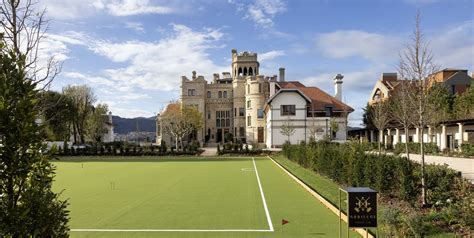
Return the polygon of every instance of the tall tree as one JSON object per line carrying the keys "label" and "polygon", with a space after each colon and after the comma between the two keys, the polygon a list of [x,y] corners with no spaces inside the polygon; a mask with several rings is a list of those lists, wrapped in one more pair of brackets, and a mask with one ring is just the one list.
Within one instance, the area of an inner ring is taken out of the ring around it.
{"label": "tall tree", "polygon": [[[437,71],[439,67],[434,62],[433,55],[429,45],[425,40],[420,23],[420,13],[418,12],[416,16],[415,30],[414,31],[411,40],[400,54],[399,65],[399,72],[402,79],[409,80],[414,80],[414,90],[415,90],[410,99],[416,106],[413,112],[416,118],[412,123],[420,130],[420,134],[423,135],[426,125],[427,127],[429,117],[428,116],[430,108],[428,102],[428,94],[429,82],[428,77]],[[424,140],[423,136],[420,136],[421,167],[422,199],[422,206],[427,205],[426,198],[425,157],[424,144]]]}
{"label": "tall tree", "polygon": [[100,142],[101,140],[101,135],[108,132],[107,131],[108,116],[107,114],[108,110],[108,106],[105,104],[98,104],[97,106],[93,107],[93,111],[92,112],[88,118],[87,127],[87,134],[91,141],[94,142]]}
{"label": "tall tree", "polygon": [[461,94],[456,96],[453,103],[453,113],[455,118],[458,119],[473,119],[474,117],[474,91],[473,87],[471,87],[465,92]]}
{"label": "tall tree", "polygon": [[86,85],[74,86],[76,85],[70,85],[63,88],[63,94],[70,98],[72,105],[74,109],[74,113],[73,134],[75,143],[79,142],[83,144],[85,141],[88,119],[93,111],[93,105],[96,101],[96,97],[90,87]]}
{"label": "tall tree", "polygon": [[413,125],[414,115],[413,113],[414,109],[414,105],[411,99],[414,92],[412,81],[408,80],[402,80],[396,87],[392,94],[391,94],[388,102],[390,115],[396,125],[402,126],[404,130],[405,140],[405,152],[408,159],[409,159],[410,155],[409,156],[408,137],[409,130]]}
{"label": "tall tree", "polygon": [[390,120],[388,108],[388,104],[385,102],[381,101],[372,105],[370,110],[371,112],[370,117],[371,121],[375,127],[376,128],[378,129],[379,133],[378,147],[379,155],[381,154],[381,143],[383,139],[383,134]]}
{"label": "tall tree", "polygon": [[73,121],[74,117],[74,108],[72,108],[72,104],[69,98],[58,92],[52,91],[47,91],[40,94],[41,111],[41,115],[42,122],[45,126],[46,133],[49,140],[61,141],[68,140],[71,133],[71,128]]}
{"label": "tall tree", "polygon": [[175,145],[178,150],[178,141],[183,149],[183,138],[190,134],[194,131],[198,131],[202,128],[203,124],[203,118],[202,113],[199,112],[197,108],[190,106],[181,108],[178,102],[170,103],[175,105],[173,106],[169,106],[166,110],[161,117],[162,126],[165,131],[176,139]]}
{"label": "tall tree", "polygon": [[38,46],[44,34],[45,25],[44,12],[36,12],[31,1],[9,0],[3,0],[0,10],[1,19],[0,23],[2,27],[0,37],[0,182],[0,237],[63,237],[68,235],[68,214],[66,210],[67,202],[59,200],[58,194],[54,193],[51,189],[54,176],[54,166],[50,162],[52,156],[44,153],[44,139],[41,132],[43,127],[36,122],[40,114],[39,91],[51,82],[58,71],[52,60],[44,67],[38,67]]}

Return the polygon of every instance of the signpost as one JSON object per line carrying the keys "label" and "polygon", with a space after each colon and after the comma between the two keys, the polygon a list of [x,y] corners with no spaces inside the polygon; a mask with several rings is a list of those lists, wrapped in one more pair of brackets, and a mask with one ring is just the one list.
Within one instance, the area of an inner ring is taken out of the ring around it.
{"label": "signpost", "polygon": [[[339,237],[341,237],[341,219],[342,199],[341,194],[342,192],[346,193],[347,203],[347,237],[349,237],[349,228],[365,228],[367,235],[368,233],[367,228],[377,227],[377,192],[374,190],[367,187],[349,187],[344,189],[340,188],[339,191]],[[378,228],[377,231],[378,234]]]}

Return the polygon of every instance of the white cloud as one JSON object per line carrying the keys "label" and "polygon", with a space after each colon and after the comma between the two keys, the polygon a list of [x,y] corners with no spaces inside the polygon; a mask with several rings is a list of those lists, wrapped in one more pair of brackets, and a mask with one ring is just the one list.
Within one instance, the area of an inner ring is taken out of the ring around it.
{"label": "white cloud", "polygon": [[170,7],[164,6],[152,5],[149,0],[102,0],[103,5],[107,10],[109,14],[116,16],[127,16],[145,14],[166,14],[174,12]]}
{"label": "white cloud", "polygon": [[271,51],[259,54],[258,57],[259,61],[261,62],[269,60],[271,60],[280,56],[284,56],[285,54],[286,53],[282,50],[274,50],[276,51]]}
{"label": "white cloud", "polygon": [[126,22],[125,27],[131,29],[132,29],[138,32],[143,33],[145,32],[145,30],[142,23],[138,22]]}
{"label": "white cloud", "polygon": [[229,0],[229,3],[236,5],[239,12],[244,12],[244,18],[252,20],[256,26],[269,29],[274,26],[274,19],[277,14],[287,11],[286,5],[283,1],[279,0],[255,0],[255,2],[251,4],[243,3],[233,0]]}
{"label": "white cloud", "polygon": [[443,67],[441,68],[464,68],[473,70],[474,61],[474,37],[472,37],[474,32],[474,21],[473,20],[465,22],[449,27],[441,32],[438,31],[434,32],[433,36],[429,38],[430,44],[433,50],[435,61]]}
{"label": "white cloud", "polygon": [[377,61],[389,58],[396,58],[402,42],[400,38],[395,36],[384,35],[376,33],[371,33],[363,31],[353,30],[341,30],[332,32],[320,34],[317,38],[317,47],[325,56],[333,58],[343,58],[357,56],[373,61]]}
{"label": "white cloud", "polygon": [[126,16],[148,14],[168,14],[174,12],[174,9],[168,6],[154,4],[148,0],[66,0],[68,1],[60,0],[46,0],[39,3],[46,8],[48,13],[48,16],[57,19],[70,20],[87,17],[104,11],[113,16]]}
{"label": "white cloud", "polygon": [[68,77],[79,78],[90,81],[103,81],[102,84],[109,81],[113,82],[112,88],[124,92],[135,87],[143,89],[150,89],[166,91],[175,90],[179,89],[180,76],[184,74],[188,71],[196,70],[199,74],[206,75],[208,80],[213,73],[225,71],[228,67],[216,65],[209,57],[208,50],[215,48],[219,46],[218,42],[222,39],[223,35],[219,30],[208,28],[196,31],[183,25],[172,25],[172,30],[167,38],[164,38],[157,42],[129,41],[116,43],[98,39],[84,39],[81,34],[69,34],[66,36],[56,37],[72,44],[84,41],[89,49],[96,53],[105,57],[114,62],[119,62],[127,65],[123,67],[102,69],[100,77],[91,77],[69,73]]}

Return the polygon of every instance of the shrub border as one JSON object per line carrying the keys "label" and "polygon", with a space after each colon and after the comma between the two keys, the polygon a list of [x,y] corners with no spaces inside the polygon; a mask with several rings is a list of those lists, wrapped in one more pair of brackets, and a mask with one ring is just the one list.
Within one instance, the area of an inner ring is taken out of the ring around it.
{"label": "shrub border", "polygon": [[[282,165],[269,156],[266,156],[281,169],[291,178],[307,191],[314,197],[317,199],[337,216],[339,215],[339,209],[333,204],[329,201],[327,200],[321,195],[313,188],[288,170]],[[368,229],[367,232],[364,229],[358,228],[353,228],[352,230],[358,233],[363,237],[375,238],[375,237]],[[343,221],[347,223],[347,216],[341,209],[341,216]]]}

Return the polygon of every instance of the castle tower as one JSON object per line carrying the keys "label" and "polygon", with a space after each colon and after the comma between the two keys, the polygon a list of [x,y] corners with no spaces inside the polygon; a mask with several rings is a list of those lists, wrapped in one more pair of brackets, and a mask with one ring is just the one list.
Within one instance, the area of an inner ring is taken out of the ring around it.
{"label": "castle tower", "polygon": [[265,77],[261,75],[251,76],[246,77],[245,90],[246,118],[246,132],[247,142],[250,143],[261,144],[265,142],[265,132],[266,122],[264,116],[264,109],[266,100],[269,96],[269,81]]}
{"label": "castle tower", "polygon": [[238,54],[236,49],[232,49],[232,74],[234,79],[238,76],[251,76],[258,75],[259,73],[259,63],[257,60],[257,53],[249,52],[245,51]]}

